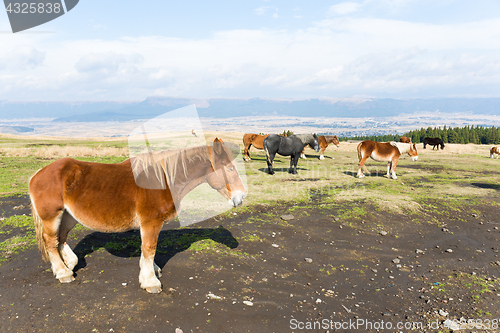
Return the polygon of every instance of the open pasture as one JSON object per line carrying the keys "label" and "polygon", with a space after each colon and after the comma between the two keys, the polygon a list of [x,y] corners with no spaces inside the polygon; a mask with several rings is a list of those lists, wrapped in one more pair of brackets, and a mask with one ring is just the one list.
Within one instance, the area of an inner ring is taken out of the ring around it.
{"label": "open pasture", "polygon": [[[251,148],[252,161],[245,163],[249,191],[243,205],[215,218],[181,229],[166,224],[160,234],[156,263],[162,268],[163,293],[149,295],[138,286],[140,238],[138,232],[103,234],[77,226],[70,235],[69,243],[79,257],[74,283],[59,284],[37,250],[27,194],[27,181],[32,173],[65,154],[64,149],[50,155],[36,155],[45,147],[81,147],[90,150],[77,159],[113,163],[126,159],[126,141],[61,139],[53,138],[36,141],[32,138],[0,137],[0,278],[0,319],[4,331],[132,332],[141,331],[174,332],[176,327],[185,332],[298,332],[297,324],[317,321],[330,323],[363,320],[372,322],[439,323],[441,332],[450,331],[442,326],[446,319],[473,319],[492,320],[500,318],[500,220],[499,215],[500,165],[498,160],[489,158],[489,146],[447,144],[444,150],[434,151],[417,143],[419,158],[415,163],[406,155],[401,157],[397,169],[398,180],[386,178],[386,164],[369,160],[366,164],[372,175],[362,179],[356,178],[358,160],[355,143],[340,142],[340,148],[330,145],[325,152],[325,161],[318,160],[319,153],[306,148],[307,159],[298,161],[298,175],[288,174],[289,157],[276,156],[273,176],[266,174],[265,153]],[[222,133],[208,132],[205,138],[212,141],[216,136],[241,145],[242,132]],[[100,154],[94,153],[105,148],[117,149]],[[377,331],[363,327],[361,331]]]}

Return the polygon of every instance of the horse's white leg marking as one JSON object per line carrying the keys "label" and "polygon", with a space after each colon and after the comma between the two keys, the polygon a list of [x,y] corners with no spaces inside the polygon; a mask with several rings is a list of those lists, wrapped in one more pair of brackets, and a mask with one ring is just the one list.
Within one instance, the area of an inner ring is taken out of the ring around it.
{"label": "horse's white leg marking", "polygon": [[47,247],[48,254],[51,265],[52,270],[56,278],[62,283],[72,282],[74,279],[73,275],[73,271],[67,267],[63,260],[59,251],[61,247],[59,243],[59,230],[64,210],[54,220],[51,227],[55,230],[49,230],[49,223],[44,223],[44,228],[43,235],[45,243]]}
{"label": "horse's white leg marking", "polygon": [[67,243],[63,243],[65,244],[59,244],[59,251],[65,263],[69,270],[73,270],[75,266],[76,266],[78,262],[78,258],[76,254],[75,254]]}
{"label": "horse's white leg marking", "polygon": [[161,283],[158,279],[155,274],[155,269],[154,256],[151,258],[145,258],[141,253],[140,264],[140,271],[139,280],[141,288],[145,289],[152,288],[153,291],[160,292],[161,290]]}
{"label": "horse's white leg marking", "polygon": [[303,159],[307,159],[306,155],[305,154],[301,154],[300,157]]}
{"label": "horse's white leg marking", "polygon": [[153,262],[154,268],[154,270],[158,278],[160,278],[162,276],[161,269],[162,268],[159,268],[155,262]]}
{"label": "horse's white leg marking", "polygon": [[319,159],[322,160],[324,160],[325,159],[323,155],[320,155]]}

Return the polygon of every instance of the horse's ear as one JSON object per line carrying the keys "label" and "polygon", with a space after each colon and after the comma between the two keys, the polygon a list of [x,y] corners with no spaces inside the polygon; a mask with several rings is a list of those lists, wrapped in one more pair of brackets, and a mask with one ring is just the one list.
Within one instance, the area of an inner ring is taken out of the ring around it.
{"label": "horse's ear", "polygon": [[220,139],[216,137],[213,143],[213,146],[214,150],[217,155],[221,155],[223,151],[223,141]]}

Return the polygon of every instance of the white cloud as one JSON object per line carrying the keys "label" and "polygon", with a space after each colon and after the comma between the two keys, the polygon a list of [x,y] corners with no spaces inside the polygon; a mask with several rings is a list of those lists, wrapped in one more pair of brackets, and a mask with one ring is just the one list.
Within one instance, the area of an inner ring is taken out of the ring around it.
{"label": "white cloud", "polygon": [[334,5],[332,5],[329,9],[329,15],[333,16],[350,14],[356,12],[360,9],[361,5],[361,4],[353,2],[344,2]]}
{"label": "white cloud", "polygon": [[257,8],[253,11],[258,15],[265,15],[269,10],[273,8],[272,6],[262,6]]}
{"label": "white cloud", "polygon": [[22,71],[31,70],[36,68],[42,65],[45,58],[45,52],[39,50],[35,48],[27,46],[19,46],[11,50],[0,56],[0,69],[8,69],[16,71]]}
{"label": "white cloud", "polygon": [[[372,18],[333,17],[316,23],[307,29],[291,31],[266,29],[220,31],[205,39],[171,38],[156,36],[122,38],[111,41],[96,40],[57,41],[44,37],[24,35],[22,41],[8,49],[0,49],[0,99],[27,99],[25,92],[30,91],[29,99],[138,99],[153,95],[204,97],[224,96],[231,97],[294,97],[376,95],[391,94],[404,97],[408,94],[456,94],[457,89],[481,90],[484,95],[500,95],[500,47],[497,40],[500,35],[500,19],[491,19],[459,24],[444,24],[438,25]],[[16,62],[17,66],[7,68],[5,64]],[[0,44],[6,38],[0,35]]]}

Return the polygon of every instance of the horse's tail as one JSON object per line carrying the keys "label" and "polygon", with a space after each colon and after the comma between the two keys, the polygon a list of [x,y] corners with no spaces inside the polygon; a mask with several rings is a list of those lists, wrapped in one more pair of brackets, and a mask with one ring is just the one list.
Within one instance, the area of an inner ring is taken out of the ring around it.
{"label": "horse's tail", "polygon": [[268,163],[272,163],[271,159],[270,161],[270,157],[267,147],[267,145],[264,141],[263,144],[263,148],[266,154],[266,158],[268,162]]}
{"label": "horse's tail", "polygon": [[38,243],[39,249],[41,252],[43,260],[46,261],[48,260],[48,253],[45,242],[43,238],[43,222],[42,220],[36,211],[32,201],[32,213],[34,224],[35,224],[36,236]]}
{"label": "horse's tail", "polygon": [[357,147],[358,161],[361,161],[362,157],[361,154],[361,150],[360,148],[363,142],[360,142]]}
{"label": "horse's tail", "polygon": [[[36,238],[38,242],[39,250],[41,251],[42,257],[44,261],[48,261],[48,253],[45,242],[43,238],[43,221],[38,214],[36,209],[34,200],[30,192],[31,207],[33,220],[35,227],[36,234]],[[36,174],[36,173],[30,178],[29,182],[30,184],[32,179]],[[37,174],[39,170],[38,169]]]}

